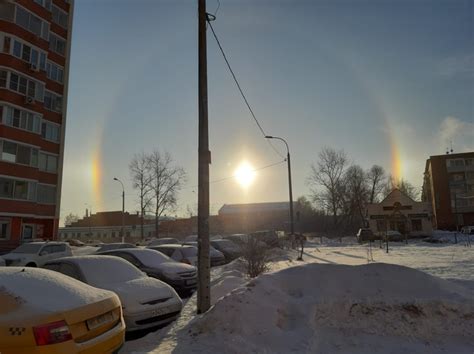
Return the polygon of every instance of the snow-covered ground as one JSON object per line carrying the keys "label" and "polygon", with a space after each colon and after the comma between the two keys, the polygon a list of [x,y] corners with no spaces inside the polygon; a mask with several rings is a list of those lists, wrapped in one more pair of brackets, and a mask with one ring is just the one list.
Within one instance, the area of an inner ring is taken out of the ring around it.
{"label": "snow-covered ground", "polygon": [[[195,353],[219,352],[238,353],[247,352],[270,353],[277,352],[346,353],[396,353],[400,352],[439,353],[471,353],[474,346],[474,249],[461,244],[453,245],[417,243],[390,243],[388,254],[375,243],[371,255],[367,245],[357,245],[352,238],[345,238],[342,243],[331,241],[321,245],[316,241],[307,243],[303,262],[296,260],[296,252],[276,250],[270,272],[248,283],[241,260],[212,270],[212,303],[216,305],[205,315],[196,316],[196,295],[189,299],[179,319],[169,326],[135,341],[127,342],[122,350],[126,353]],[[418,269],[424,272],[389,264],[396,264]],[[429,276],[424,273],[453,280],[449,281]],[[360,267],[349,267],[340,265],[364,265]]]}

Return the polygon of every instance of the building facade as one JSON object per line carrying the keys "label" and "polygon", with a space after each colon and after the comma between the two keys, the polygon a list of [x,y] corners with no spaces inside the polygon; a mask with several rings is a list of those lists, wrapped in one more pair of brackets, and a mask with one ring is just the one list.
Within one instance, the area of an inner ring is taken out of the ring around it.
{"label": "building facade", "polygon": [[53,239],[57,237],[59,217],[67,102],[73,7],[73,0],[1,0],[0,5],[0,250],[7,250],[15,247],[19,244],[36,238]]}
{"label": "building facade", "polygon": [[431,207],[428,202],[418,202],[413,200],[404,194],[399,189],[394,189],[382,202],[378,203],[368,204],[367,209],[367,217],[369,227],[374,234],[382,236],[388,231],[399,231],[402,235],[406,235],[411,237],[422,236],[430,236],[433,230],[432,225],[432,216]]}
{"label": "building facade", "polygon": [[432,156],[426,161],[422,194],[422,200],[431,204],[434,215],[434,224],[437,229],[448,230],[455,230],[463,226],[474,225],[474,152],[469,152],[465,153],[449,154],[444,155]]}
{"label": "building facade", "polygon": [[[59,228],[59,239],[63,240],[76,239],[85,242],[92,241],[100,241],[105,243],[116,242],[121,242],[122,216],[123,214],[124,232],[124,239],[128,242],[137,242],[141,240],[141,230],[142,218],[137,214],[130,214],[126,212],[122,214],[122,211],[107,211],[88,215],[69,225]],[[144,232],[143,238],[152,238],[155,234],[155,220],[143,218]]]}

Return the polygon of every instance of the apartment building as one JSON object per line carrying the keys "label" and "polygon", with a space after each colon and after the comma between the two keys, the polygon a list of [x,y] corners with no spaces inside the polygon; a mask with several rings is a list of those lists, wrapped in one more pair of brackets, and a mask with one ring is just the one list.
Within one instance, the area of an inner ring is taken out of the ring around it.
{"label": "apartment building", "polygon": [[431,203],[434,216],[434,226],[438,229],[455,230],[463,226],[474,225],[474,152],[461,153],[432,156],[426,161],[422,194],[422,200]]}
{"label": "apartment building", "polygon": [[19,244],[36,238],[53,239],[57,238],[60,204],[68,86],[68,80],[73,12],[73,0],[0,0],[0,251],[11,249]]}

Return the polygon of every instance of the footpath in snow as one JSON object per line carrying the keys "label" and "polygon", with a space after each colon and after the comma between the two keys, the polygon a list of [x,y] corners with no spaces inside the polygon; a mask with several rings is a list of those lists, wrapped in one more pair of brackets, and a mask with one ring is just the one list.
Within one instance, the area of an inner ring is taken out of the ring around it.
{"label": "footpath in snow", "polygon": [[[213,306],[209,312],[199,316],[195,315],[196,296],[190,297],[179,319],[172,325],[138,340],[126,343],[123,349],[124,353],[203,353],[214,352],[237,353],[400,353],[472,353],[474,346],[474,296],[472,275],[456,274],[455,269],[462,266],[472,270],[474,250],[460,246],[428,247],[417,245],[393,246],[387,256],[381,249],[374,249],[372,255],[376,261],[407,264],[447,278],[462,278],[464,282],[441,279],[417,270],[392,264],[373,263],[367,264],[367,247],[358,245],[336,244],[320,247],[310,243],[306,251],[304,263],[293,261],[295,254],[278,250],[272,266],[273,271],[250,281],[245,277],[243,263],[239,260],[212,270],[212,294]],[[429,262],[437,265],[429,270]],[[455,264],[455,258],[459,258],[461,263]],[[340,265],[345,263],[358,266]]]}

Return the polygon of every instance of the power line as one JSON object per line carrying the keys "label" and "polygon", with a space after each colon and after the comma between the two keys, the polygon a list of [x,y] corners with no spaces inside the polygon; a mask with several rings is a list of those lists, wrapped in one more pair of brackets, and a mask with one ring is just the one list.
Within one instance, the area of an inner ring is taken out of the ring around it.
{"label": "power line", "polygon": [[226,63],[229,70],[238,89],[245,103],[260,131],[267,142],[272,148],[280,157],[285,158],[274,146],[269,140],[265,138],[267,135],[263,129],[260,123],[256,117],[243,91],[229,62],[220,42],[215,32],[211,23],[212,19],[215,19],[215,15],[210,15],[211,19],[210,19],[208,14],[207,21],[220,50],[221,53]]}

